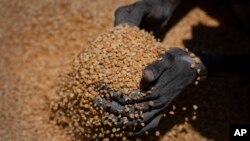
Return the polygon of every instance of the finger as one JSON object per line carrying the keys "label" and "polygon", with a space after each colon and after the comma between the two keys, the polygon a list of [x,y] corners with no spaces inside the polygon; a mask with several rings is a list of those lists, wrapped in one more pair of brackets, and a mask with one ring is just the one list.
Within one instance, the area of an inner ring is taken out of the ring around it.
{"label": "finger", "polygon": [[206,79],[207,77],[207,70],[205,66],[201,63],[197,65],[196,66],[196,71],[198,78],[197,76],[197,81],[202,81]]}
{"label": "finger", "polygon": [[[168,99],[163,98],[163,100],[159,99],[154,100],[150,101],[142,102],[133,104],[125,105],[123,111],[119,112],[124,116],[128,117],[132,114],[139,113],[143,113],[148,111],[157,110],[155,109],[160,109],[166,105],[165,103],[166,103]],[[116,110],[111,108],[117,108],[115,107],[111,107],[109,108],[113,111],[114,111]]]}
{"label": "finger", "polygon": [[118,8],[115,12],[115,26],[118,25],[126,23],[137,26],[139,26],[143,17],[146,13],[147,9],[147,7],[144,3],[140,2],[138,2],[131,5],[125,6]]}
{"label": "finger", "polygon": [[[160,109],[164,106],[166,102],[165,101],[157,100],[150,101],[138,103],[136,103],[133,105],[129,104],[124,106],[114,101],[110,101],[100,97],[97,97],[95,101],[95,105],[103,107],[105,110],[111,112],[112,114],[124,116],[130,118],[131,120],[141,118],[139,117],[143,118],[144,117],[143,112],[151,111],[156,109]],[[151,112],[154,114],[155,111]],[[145,115],[147,116],[147,114]],[[147,119],[147,117],[145,118]]]}
{"label": "finger", "polygon": [[122,105],[129,104],[133,104],[146,101],[155,100],[160,97],[158,96],[160,95],[155,94],[151,94],[151,91],[144,92],[136,91],[132,92],[131,94],[127,94],[121,93],[117,91],[111,90],[107,91],[113,96],[111,98],[115,101],[121,104]]}
{"label": "finger", "polygon": [[[159,99],[158,99],[150,101],[143,102],[135,104],[134,105],[133,107],[137,110],[139,109],[144,112],[151,111],[153,110],[162,108],[165,104],[165,102],[166,101],[162,101],[165,100],[165,99],[162,100],[161,98]],[[142,108],[137,108],[137,107],[141,107]],[[133,110],[134,109],[130,110],[133,111]]]}
{"label": "finger", "polygon": [[[163,114],[161,113],[165,107],[164,105],[164,107],[157,109],[145,112],[146,113],[140,112],[133,113],[135,118],[132,118],[132,119],[129,117],[123,117],[121,121],[120,119],[121,122],[117,122],[119,123],[116,125],[120,126],[124,125],[124,122],[126,126],[135,125],[137,125],[139,127],[144,127],[146,123],[147,123],[155,118],[160,114]],[[135,115],[138,114],[138,116]]]}
{"label": "finger", "polygon": [[133,7],[133,5],[127,5],[129,6],[125,6],[118,8],[115,12],[115,26],[125,23],[127,23],[127,20],[130,14]]}
{"label": "finger", "polygon": [[[155,100],[153,101],[149,101],[145,102],[137,103],[133,105],[125,105],[123,110],[119,112],[122,116],[127,117],[132,120],[136,119],[141,118],[144,120],[144,116],[147,121],[148,119],[149,115],[153,115],[161,110],[165,107],[165,102],[159,100]],[[117,109],[111,109],[113,108],[117,108],[111,106],[110,109],[110,111],[117,111]]]}
{"label": "finger", "polygon": [[[194,62],[193,61],[189,55],[183,50],[179,48],[171,48],[171,49],[165,52],[161,57],[151,64],[144,69],[143,74],[143,80],[150,82],[154,82],[156,80],[162,75],[164,71],[169,71],[167,72],[172,74],[174,75],[166,74],[169,76],[163,78],[166,79],[162,81],[166,81],[171,80],[167,77],[172,77],[176,75],[178,75],[178,73],[185,73],[186,68],[190,68],[186,66],[188,65],[190,65]],[[180,58],[182,59],[180,62]]]}
{"label": "finger", "polygon": [[[118,125],[118,122],[120,125],[120,117],[116,116],[114,116],[114,114],[107,113],[102,117],[102,121],[103,125],[107,125],[111,127],[117,126]],[[122,127],[120,126],[118,126],[118,127]]]}
{"label": "finger", "polygon": [[101,98],[98,101],[98,105],[96,101],[95,104],[102,107],[106,110],[112,113],[117,114],[122,114],[120,115],[128,117],[132,114],[134,114],[141,111],[144,112],[152,110],[159,109],[165,105],[165,102],[163,102],[156,100],[147,102],[137,103],[133,105],[130,104],[128,105],[123,106],[118,103],[114,101],[109,101],[105,99]]}
{"label": "finger", "polygon": [[[160,83],[156,85],[156,88],[152,88],[153,92],[149,91],[145,93],[142,93],[138,91],[133,92],[130,95],[122,93],[119,91],[114,90],[110,88],[106,85],[102,83],[103,84],[98,85],[98,90],[103,92],[105,98],[102,98],[98,97],[95,102],[95,104],[101,106],[106,109],[114,113],[121,113],[125,116],[127,116],[131,113],[133,113],[137,111],[141,111],[145,112],[146,111],[155,109],[160,108],[165,105],[165,104],[168,99],[166,96],[160,98],[160,94],[165,92],[167,87],[165,83]],[[159,81],[162,82],[168,82],[165,80],[163,81]],[[165,72],[164,77],[164,79],[166,74]]]}
{"label": "finger", "polygon": [[[144,109],[144,105],[142,105],[143,109],[140,109],[136,106],[140,104],[129,105],[131,104],[127,105],[121,105],[115,101],[110,101],[100,97],[97,97],[95,100],[95,104],[96,106],[100,106],[104,108],[107,111],[111,112],[112,114],[126,116],[126,117],[130,117],[132,113],[133,115],[137,112],[138,113],[139,111]],[[133,119],[132,117],[131,119]]]}
{"label": "finger", "polygon": [[153,119],[151,119],[153,120],[149,122],[146,126],[142,128],[138,131],[131,135],[134,136],[139,135],[145,132],[146,131],[147,131],[154,128],[158,126],[160,121],[162,117],[162,114],[159,114],[158,116]]}
{"label": "finger", "polygon": [[163,17],[164,21],[162,23],[159,28],[159,31],[164,30],[165,30],[165,29],[167,25],[169,20],[178,4],[179,4],[180,0],[177,0],[173,1],[169,3],[167,4],[169,4],[169,8],[164,8],[163,11],[164,9],[164,13],[166,13]]}
{"label": "finger", "polygon": [[125,126],[130,127],[128,126],[132,127],[131,126],[137,127],[141,127],[143,124],[143,122],[142,118],[139,113],[134,113],[132,118],[130,115],[129,117],[125,116],[116,116],[116,124],[114,124],[118,127],[121,127],[125,125]]}
{"label": "finger", "polygon": [[147,81],[148,82],[152,82],[159,78],[159,77],[162,73],[162,72],[171,67],[171,63],[172,64],[174,60],[174,56],[168,52],[165,53],[157,60],[148,66],[143,70],[143,75],[142,73],[143,80]]}
{"label": "finger", "polygon": [[94,102],[95,106],[99,106],[104,108],[104,109],[109,111],[115,114],[120,114],[123,110],[124,112],[124,106],[123,106],[118,103],[114,101],[109,101],[103,98],[99,97],[97,97]]}
{"label": "finger", "polygon": [[98,87],[98,91],[102,91],[103,94],[106,99],[111,99],[115,101],[121,105],[132,104],[147,101],[154,100],[158,98],[160,98],[159,97],[158,93],[153,94],[152,95],[150,90],[146,92],[141,92],[138,90],[131,92],[131,94],[126,94],[121,92],[117,90],[115,90],[107,86],[107,85],[103,83],[96,86]]}

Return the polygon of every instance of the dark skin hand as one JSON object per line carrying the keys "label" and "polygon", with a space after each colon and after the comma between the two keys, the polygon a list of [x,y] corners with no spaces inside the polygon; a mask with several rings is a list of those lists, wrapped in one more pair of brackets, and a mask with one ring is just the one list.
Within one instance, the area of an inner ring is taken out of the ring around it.
{"label": "dark skin hand", "polygon": [[[201,80],[206,77],[206,73],[205,68],[201,62],[195,62],[193,54],[178,48],[173,48],[163,54],[160,59],[157,60],[148,66],[143,70],[143,76],[142,80],[151,90],[144,95],[137,91],[133,92],[131,96],[112,89],[107,86],[103,86],[101,89],[106,91],[107,94],[109,94],[109,98],[105,97],[104,99],[100,97],[96,99],[95,104],[102,107],[106,110],[116,115],[117,126],[122,127],[124,124],[124,117],[131,119],[124,125],[129,126],[139,122],[145,124],[145,125],[139,128],[133,133],[130,135],[137,135],[141,134],[150,129],[157,127],[161,118],[164,114],[163,111],[170,103],[184,88],[193,83],[198,83],[194,80]],[[141,118],[136,119],[130,117],[131,114],[135,115],[137,112]],[[103,116],[103,123],[107,117]],[[119,119],[118,115],[122,115]]]}
{"label": "dark skin hand", "polygon": [[142,0],[130,5],[119,7],[115,12],[115,25],[117,25],[125,23],[140,27],[148,31],[152,31],[156,37],[156,38],[160,38],[164,32],[168,22],[173,12],[181,0]]}
{"label": "dark skin hand", "polygon": [[[193,83],[197,84],[199,80],[206,78],[206,70],[204,65],[200,62],[194,62],[195,55],[187,51],[177,48],[173,48],[164,53],[161,58],[152,63],[143,70],[143,77],[141,81],[141,90],[145,90],[148,92],[143,95],[139,92],[133,92],[128,98],[127,94],[124,94],[105,85],[103,85],[100,89],[104,90],[110,96],[103,98],[99,97],[95,100],[95,104],[102,107],[107,111],[114,114],[118,127],[127,126],[132,126],[138,123],[143,126],[136,126],[136,130],[129,134],[132,136],[141,134],[150,129],[157,127],[163,115],[163,111],[180,92],[189,85]],[[180,1],[181,0],[142,0],[130,5],[118,8],[115,13],[115,25],[124,24],[124,23],[146,29],[148,31],[153,31],[156,36],[160,34],[165,28],[174,10]],[[105,123],[108,118],[103,115],[103,123]],[[133,117],[137,114],[139,118]]]}
{"label": "dark skin hand", "polygon": [[[193,83],[198,85],[198,81],[206,78],[206,66],[210,69],[220,69],[232,71],[249,72],[249,68],[245,66],[248,62],[249,55],[237,56],[221,56],[202,54],[197,54],[202,61],[197,61],[197,57],[195,60],[194,54],[178,48],[173,48],[163,54],[161,58],[152,63],[143,70],[143,74],[141,90],[147,90],[146,95],[136,91],[129,95],[125,94],[104,85],[100,88],[110,96],[102,98],[100,97],[95,100],[95,104],[102,107],[107,111],[114,114],[118,127],[121,127],[125,125],[129,126],[133,126],[137,123],[144,124],[141,126],[137,126],[135,131],[130,134],[132,136],[141,134],[148,130],[157,127],[164,113],[163,112],[165,108],[169,105],[171,101],[189,85]],[[130,5],[124,6],[117,9],[115,13],[115,25],[124,24],[124,23],[142,28],[153,32],[156,37],[162,33],[163,33],[167,25],[168,21],[176,7],[181,0],[142,0]],[[103,123],[105,123],[107,117],[103,115]],[[133,116],[139,113],[139,119]]]}

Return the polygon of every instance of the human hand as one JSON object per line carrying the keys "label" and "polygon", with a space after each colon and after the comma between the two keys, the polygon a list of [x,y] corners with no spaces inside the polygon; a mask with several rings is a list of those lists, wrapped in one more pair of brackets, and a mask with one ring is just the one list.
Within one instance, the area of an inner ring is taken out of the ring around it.
{"label": "human hand", "polygon": [[148,31],[152,31],[156,37],[162,33],[165,29],[167,25],[168,21],[172,14],[174,10],[180,1],[181,0],[142,0],[132,4],[118,8],[115,13],[115,25],[118,25],[126,23],[131,25],[138,26]]}
{"label": "human hand", "polygon": [[[130,95],[122,93],[107,86],[103,85],[99,88],[104,91],[106,97],[103,98],[99,97],[95,100],[95,104],[102,107],[114,115],[115,125],[119,127],[126,126],[134,126],[135,131],[130,134],[135,135],[141,134],[150,129],[157,127],[162,116],[164,110],[177,95],[185,88],[193,82],[198,85],[198,81],[204,79],[206,76],[206,69],[197,57],[193,54],[178,48],[172,48],[161,56],[160,58],[148,66],[143,70],[143,74],[142,85],[146,85],[150,89],[145,92],[136,91],[130,94]],[[103,117],[103,124],[107,121],[108,117],[107,115]]]}

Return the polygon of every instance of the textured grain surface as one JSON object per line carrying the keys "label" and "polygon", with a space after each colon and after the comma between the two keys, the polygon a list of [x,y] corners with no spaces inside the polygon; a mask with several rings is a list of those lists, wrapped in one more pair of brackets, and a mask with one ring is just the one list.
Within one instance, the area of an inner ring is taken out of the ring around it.
{"label": "textured grain surface", "polygon": [[[95,88],[102,83],[104,83],[113,89],[115,89],[127,94],[140,89],[140,83],[142,70],[149,64],[156,60],[160,53],[166,50],[163,45],[156,41],[152,35],[136,27],[131,27],[126,25],[122,25],[111,29],[99,35],[89,46],[84,48],[74,61],[72,70],[65,76],[61,83],[60,89],[58,92],[59,96],[59,100],[54,101],[52,104],[52,116],[57,123],[67,130],[67,132],[78,139],[87,138],[93,139],[100,138],[120,138],[120,140],[126,135],[125,128],[123,129],[114,127],[115,122],[108,122],[108,126],[102,125],[101,118],[104,114],[112,119],[112,114],[105,112],[97,107],[95,107],[93,102],[96,97],[103,94]],[[129,116],[134,119],[134,113]]]}

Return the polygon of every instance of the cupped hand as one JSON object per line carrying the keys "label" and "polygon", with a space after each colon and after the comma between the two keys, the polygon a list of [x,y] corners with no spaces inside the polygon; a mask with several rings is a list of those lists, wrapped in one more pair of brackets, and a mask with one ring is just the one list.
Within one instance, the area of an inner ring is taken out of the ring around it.
{"label": "cupped hand", "polygon": [[[143,85],[147,87],[142,89],[149,89],[145,92],[139,91],[132,92],[131,94],[125,94],[111,88],[105,85],[99,88],[104,91],[106,96],[108,95],[108,97],[99,97],[95,100],[95,104],[102,107],[107,111],[114,115],[115,125],[119,127],[126,126],[135,126],[134,130],[130,135],[137,135],[141,134],[150,129],[157,127],[164,113],[163,111],[178,94],[189,85],[193,83],[193,84],[197,85],[200,80],[206,78],[206,69],[200,60],[194,54],[179,48],[173,48],[166,52],[158,59],[143,70],[142,86]],[[103,118],[103,123],[105,123],[108,117],[104,115]]]}

